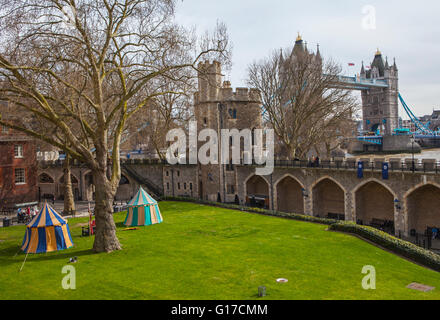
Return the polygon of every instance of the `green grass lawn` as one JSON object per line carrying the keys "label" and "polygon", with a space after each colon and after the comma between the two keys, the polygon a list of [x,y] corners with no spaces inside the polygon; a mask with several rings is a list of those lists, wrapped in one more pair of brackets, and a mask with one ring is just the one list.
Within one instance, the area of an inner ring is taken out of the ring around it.
{"label": "green grass lawn", "polygon": [[[22,252],[16,255],[24,235],[25,226],[0,228],[0,299],[257,299],[258,286],[267,286],[267,299],[440,299],[440,274],[412,263],[352,236],[328,231],[327,226],[187,203],[166,202],[160,204],[165,223],[132,231],[123,231],[124,214],[115,214],[119,237],[124,250],[107,254],[92,254],[93,238],[82,238],[80,224],[87,222],[87,218],[71,219],[69,223],[75,247],[68,250],[47,254],[29,255],[23,270],[18,272],[25,256]],[[76,271],[76,290],[62,290],[61,283],[64,276],[61,271],[72,256],[77,256]],[[377,274],[377,290],[362,290],[362,268],[366,265],[375,266]],[[405,287],[413,281],[438,288],[429,293],[410,290]],[[276,278],[288,278],[288,283],[277,283]]]}

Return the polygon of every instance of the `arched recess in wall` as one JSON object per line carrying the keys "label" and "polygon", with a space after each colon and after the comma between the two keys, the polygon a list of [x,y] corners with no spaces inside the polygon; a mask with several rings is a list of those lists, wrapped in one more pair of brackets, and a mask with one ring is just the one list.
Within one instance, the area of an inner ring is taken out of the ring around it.
{"label": "arched recess in wall", "polygon": [[[71,181],[72,187],[73,197],[75,201],[78,201],[80,197],[79,186],[78,180],[75,175],[71,174]],[[64,173],[59,179],[59,192],[58,199],[60,200],[64,200],[64,192],[65,194],[64,188],[65,190],[64,181]]]}
{"label": "arched recess in wall", "polygon": [[131,183],[129,179],[124,175],[121,175],[121,177],[117,191],[115,195],[115,200],[118,201],[129,201],[134,196],[135,192],[134,187]]}
{"label": "arched recess in wall", "polygon": [[313,214],[314,216],[325,217],[336,219],[345,220],[345,195],[346,191],[337,181],[328,176],[320,179],[312,186]]}
{"label": "arched recess in wall", "polygon": [[246,179],[244,183],[246,196],[246,204],[255,207],[265,208],[269,208],[270,204],[270,186],[267,180],[260,176],[254,174],[250,176]]}
{"label": "arched recess in wall", "polygon": [[293,176],[288,174],[283,177],[276,183],[274,188],[277,198],[277,210],[283,212],[304,214],[304,197],[303,192],[304,186],[298,179]]}
{"label": "arched recess in wall", "polygon": [[[78,184],[78,180],[75,175],[71,174],[71,180],[72,184]],[[64,175],[62,175],[59,180],[60,185],[61,184],[64,184]]]}
{"label": "arched recess in wall", "polygon": [[424,234],[426,230],[435,227],[440,229],[440,186],[432,183],[427,183],[416,187],[415,189],[409,191],[405,198],[408,230],[411,234],[411,230],[413,230],[420,234]]}
{"label": "arched recess in wall", "polygon": [[54,183],[54,179],[48,174],[43,172],[43,173],[40,174],[38,178],[39,183],[48,184],[52,184]]}
{"label": "arched recess in wall", "polygon": [[354,191],[355,209],[355,215],[357,224],[370,225],[382,229],[387,232],[394,233],[395,213],[395,203],[396,195],[389,187],[378,180],[374,179],[370,179],[357,186]]}
{"label": "arched recess in wall", "polygon": [[95,198],[95,189],[94,180],[92,172],[93,171],[89,171],[84,174],[85,198],[86,201],[93,201]]}

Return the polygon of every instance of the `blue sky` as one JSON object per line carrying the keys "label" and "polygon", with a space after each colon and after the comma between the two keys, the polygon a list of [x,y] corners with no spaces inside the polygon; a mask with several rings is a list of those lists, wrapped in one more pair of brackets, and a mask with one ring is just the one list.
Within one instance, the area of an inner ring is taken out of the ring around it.
{"label": "blue sky", "polygon": [[[331,58],[343,65],[346,73],[354,74],[359,72],[362,60],[367,66],[372,60],[377,48],[392,62],[395,56],[399,72],[399,81],[400,91],[407,103],[417,115],[431,114],[433,108],[440,109],[440,2],[433,0],[410,1],[404,0],[360,1],[336,0],[332,1],[316,0],[312,1],[282,0],[224,0],[220,1],[206,0],[178,0],[176,16],[177,21],[187,26],[196,26],[198,33],[213,29],[218,19],[226,23],[233,45],[233,65],[231,73],[226,75],[231,80],[233,88],[246,86],[247,64],[265,57],[275,49],[292,46],[299,30],[309,48],[315,50],[319,42],[323,58]],[[365,30],[362,24],[366,16],[363,12],[364,6],[373,6],[376,12],[376,29]],[[351,61],[357,65],[349,70],[347,64]],[[402,107],[400,115],[404,117]]]}

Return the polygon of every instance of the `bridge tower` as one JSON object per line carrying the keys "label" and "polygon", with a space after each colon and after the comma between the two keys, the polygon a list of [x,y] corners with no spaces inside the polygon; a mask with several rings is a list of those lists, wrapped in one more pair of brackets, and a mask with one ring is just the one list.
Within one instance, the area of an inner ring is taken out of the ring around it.
{"label": "bridge tower", "polygon": [[364,130],[376,132],[378,128],[381,135],[392,135],[395,129],[399,127],[398,100],[398,71],[395,60],[393,65],[389,65],[388,59],[384,60],[381,53],[378,49],[369,70],[366,70],[363,64],[360,75],[361,79],[384,80],[388,83],[388,88],[371,88],[368,90],[363,90],[361,94],[362,98],[363,124]]}

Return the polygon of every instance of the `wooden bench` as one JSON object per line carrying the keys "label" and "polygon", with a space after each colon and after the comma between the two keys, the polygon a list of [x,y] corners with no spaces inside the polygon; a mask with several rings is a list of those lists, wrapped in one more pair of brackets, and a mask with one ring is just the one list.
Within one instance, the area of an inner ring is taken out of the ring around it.
{"label": "wooden bench", "polygon": [[373,218],[370,224],[371,226],[379,228],[383,228],[385,225],[386,227],[387,221],[385,220]]}
{"label": "wooden bench", "polygon": [[345,216],[344,214],[328,213],[327,218],[330,219],[336,220],[343,221],[345,220]]}

